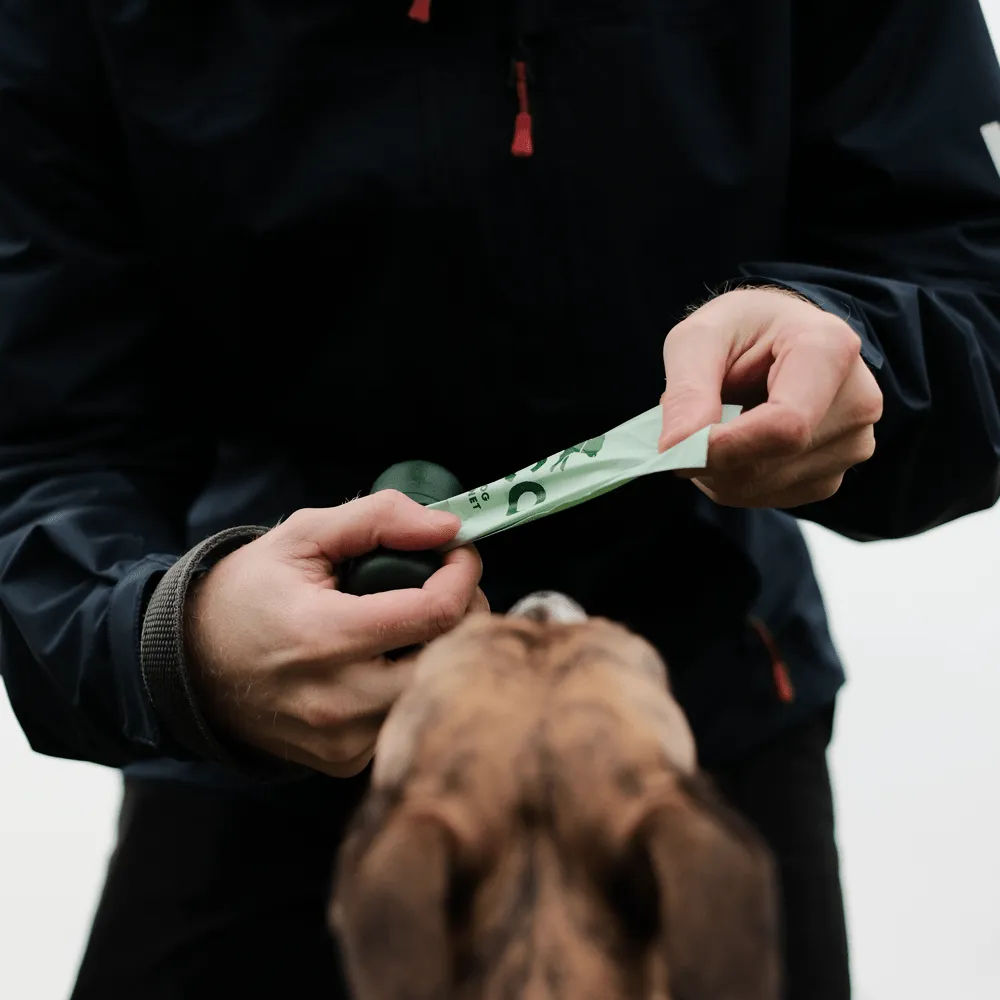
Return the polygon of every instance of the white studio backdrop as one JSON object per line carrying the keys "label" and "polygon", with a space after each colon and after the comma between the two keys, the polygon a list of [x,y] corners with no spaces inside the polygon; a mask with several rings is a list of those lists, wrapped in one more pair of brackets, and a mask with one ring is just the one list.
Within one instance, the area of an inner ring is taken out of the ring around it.
{"label": "white studio backdrop", "polygon": [[[850,681],[841,699],[832,757],[857,1000],[941,1000],[996,1000],[1000,992],[1000,646],[1000,507],[911,540],[862,546],[809,526],[807,530]],[[10,1000],[67,1000],[113,841],[120,786],[118,774],[94,766],[45,758],[31,753],[3,696],[0,700],[0,997]],[[995,37],[1000,39],[1000,0],[982,0]]]}

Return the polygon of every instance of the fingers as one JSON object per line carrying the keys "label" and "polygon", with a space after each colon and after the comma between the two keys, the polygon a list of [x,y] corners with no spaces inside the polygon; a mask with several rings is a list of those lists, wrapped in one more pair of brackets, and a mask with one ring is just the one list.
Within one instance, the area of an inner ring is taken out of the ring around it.
{"label": "fingers", "polygon": [[[322,612],[320,619],[334,623],[337,630],[336,656],[348,659],[364,659],[407,646],[425,642],[452,629],[467,613],[474,599],[482,572],[482,564],[477,550],[470,545],[449,551],[444,557],[443,564],[420,589],[412,588],[360,596],[349,595],[336,591],[317,591],[316,596]],[[319,620],[316,627],[323,628]]]}
{"label": "fingers", "polygon": [[198,592],[214,598],[214,614],[203,600],[191,620],[214,624],[203,641],[206,648],[219,651],[210,670],[200,670],[217,690],[218,712],[238,739],[278,756],[341,777],[363,770],[371,758],[380,722],[410,681],[413,660],[390,662],[381,658],[383,653],[424,643],[458,624],[471,608],[480,609],[486,601],[477,588],[483,568],[476,548],[464,545],[443,555],[441,567],[419,588],[361,596],[343,593],[333,587],[329,564],[382,545],[398,549],[434,549],[453,539],[461,523],[457,517],[429,510],[398,493],[385,492],[335,508],[302,510],[256,541],[216,565]]}
{"label": "fingers", "polygon": [[467,615],[489,613],[491,610],[489,602],[482,590],[477,588],[470,604],[467,610]]}
{"label": "fingers", "polygon": [[281,738],[264,736],[257,744],[270,752],[336,777],[349,777],[360,772],[370,762],[382,723],[394,703],[411,683],[415,666],[413,657],[397,661],[376,659],[352,663],[332,669],[309,685],[295,689],[294,695],[278,700],[282,723]]}
{"label": "fingers", "polygon": [[786,454],[779,448],[758,447],[751,438],[741,443],[747,447],[726,449],[726,435],[731,425],[713,427],[710,439],[708,469],[684,475],[692,478],[703,492],[722,505],[735,506],[789,508],[827,499],[840,488],[846,470],[870,459],[875,449],[874,425],[881,418],[882,398],[874,378],[861,358],[857,357],[847,376],[813,434],[810,445],[797,454]]}
{"label": "fingers", "polygon": [[[860,355],[860,339],[847,323],[797,296],[769,289],[731,291],[707,303],[669,333],[663,346],[668,388],[662,397],[663,429],[659,445],[661,451],[711,423],[707,470],[684,470],[677,474],[694,480],[701,490],[722,504],[737,506],[794,506],[827,498],[838,489],[847,469],[869,458],[874,446],[873,426],[881,416],[882,394]],[[750,407],[727,425],[718,425],[723,391],[750,401]]]}
{"label": "fingers", "polygon": [[359,720],[381,720],[399,697],[411,684],[415,668],[415,656],[393,660],[379,657],[369,660],[352,663],[336,669],[336,710],[329,709],[326,700],[329,696],[331,677],[327,676],[322,682],[303,692],[306,710],[298,712],[314,730],[331,731]]}
{"label": "fingers", "polygon": [[326,557],[334,562],[364,554],[380,546],[405,551],[436,549],[452,540],[462,524],[457,516],[443,511],[432,510],[393,490],[385,490],[335,507],[302,509],[295,512],[280,526],[280,530],[295,539],[317,545]]}
{"label": "fingers", "polygon": [[808,310],[803,316],[819,312],[816,308],[787,293],[755,288],[732,290],[711,299],[671,330],[664,341],[663,356],[667,386],[662,398],[663,426],[658,448],[661,452],[708,425],[717,423],[721,416],[723,385],[734,401],[749,404],[761,398],[762,382],[772,361],[767,334],[779,303],[782,310]]}
{"label": "fingers", "polygon": [[361,738],[361,742],[366,743],[365,749],[354,757],[346,759],[329,759],[330,753],[326,747],[320,747],[320,753],[311,752],[291,743],[281,742],[268,747],[261,742],[261,747],[272,755],[338,779],[348,779],[360,774],[371,762],[374,756],[378,729],[374,728],[374,736]]}
{"label": "fingers", "polygon": [[451,628],[466,612],[475,597],[483,570],[481,558],[475,546],[468,545],[450,551],[445,554],[442,567],[424,585],[421,592],[434,602],[443,619],[444,630]]}
{"label": "fingers", "polygon": [[853,372],[856,381],[859,371],[868,372],[860,358],[860,340],[847,325],[833,317],[822,317],[819,328],[804,331],[790,327],[788,334],[777,339],[774,346],[774,362],[770,369],[768,397],[765,403],[744,412],[729,424],[713,427],[710,438],[708,468],[713,473],[729,471],[753,462],[799,455],[844,432],[856,415],[834,404],[845,396],[842,391]]}
{"label": "fingers", "polygon": [[312,765],[314,769],[335,778],[346,779],[355,777],[367,768],[374,758],[376,744],[372,743],[370,747],[357,757],[347,762],[327,762],[320,758],[316,758],[316,763]]}
{"label": "fingers", "polygon": [[[283,716],[271,732],[265,731],[254,732],[252,743],[256,748],[282,760],[301,765],[337,778],[348,778],[360,773],[372,759],[377,739],[384,717],[384,715],[354,720],[339,729],[312,730],[297,718]],[[332,690],[327,697],[337,697]]]}
{"label": "fingers", "polygon": [[721,390],[733,339],[723,333],[724,327],[718,327],[695,315],[675,327],[664,340],[663,357],[666,374],[666,389],[661,398],[663,424],[658,446],[661,453],[697,431],[720,420],[722,410]]}
{"label": "fingers", "polygon": [[[257,739],[257,745],[271,753],[337,778],[346,778],[360,773],[372,760],[380,728],[391,707],[411,683],[416,664],[416,655],[393,660],[379,658],[332,666],[326,673],[316,674],[312,685],[296,689],[294,700],[282,702],[282,737]],[[478,587],[474,586],[465,614],[489,612],[488,600]],[[449,554],[454,565],[474,568],[479,555],[470,547]]]}
{"label": "fingers", "polygon": [[725,506],[790,508],[827,499],[839,489],[847,469],[867,461],[874,454],[875,438],[873,429],[870,425],[860,429],[853,429],[825,445],[794,460],[765,460],[742,467],[734,474],[702,474],[692,478],[695,485],[716,502]]}

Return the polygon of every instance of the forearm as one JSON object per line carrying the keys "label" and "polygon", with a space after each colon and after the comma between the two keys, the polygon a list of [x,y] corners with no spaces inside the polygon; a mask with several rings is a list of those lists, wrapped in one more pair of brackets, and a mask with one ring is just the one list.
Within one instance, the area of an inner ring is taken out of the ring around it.
{"label": "forearm", "polygon": [[143,687],[137,657],[141,609],[156,581],[177,556],[161,524],[136,513],[134,492],[124,479],[108,471],[44,481],[15,499],[4,491],[0,526],[0,665],[12,706],[32,746],[41,753],[116,765],[177,750],[166,742]]}

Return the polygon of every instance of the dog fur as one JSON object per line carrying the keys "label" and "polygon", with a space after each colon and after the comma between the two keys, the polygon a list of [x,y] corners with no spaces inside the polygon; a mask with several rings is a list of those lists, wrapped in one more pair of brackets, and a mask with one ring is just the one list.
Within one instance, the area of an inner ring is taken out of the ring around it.
{"label": "dog fur", "polygon": [[331,914],[356,1000],[777,1000],[781,984],[776,878],[771,857],[759,838],[718,796],[697,767],[693,738],[683,713],[670,693],[667,669],[652,646],[620,626],[600,619],[549,617],[535,609],[519,617],[475,616],[419,654],[413,685],[389,714],[379,741],[371,788],[340,853]]}

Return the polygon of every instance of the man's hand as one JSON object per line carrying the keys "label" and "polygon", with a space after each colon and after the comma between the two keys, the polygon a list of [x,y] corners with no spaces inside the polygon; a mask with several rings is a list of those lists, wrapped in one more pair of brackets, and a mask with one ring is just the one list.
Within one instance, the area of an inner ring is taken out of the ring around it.
{"label": "man's hand", "polygon": [[750,407],[734,420],[711,431],[706,472],[687,474],[707,496],[726,506],[789,508],[829,498],[840,488],[846,470],[871,458],[875,447],[874,426],[882,414],[882,394],[860,355],[860,339],[846,322],[791,293],[776,289],[755,288],[731,291],[708,302],[671,330],[663,344],[667,385],[662,401],[664,421],[660,444],[661,452],[721,417],[722,400]]}
{"label": "man's hand", "polygon": [[447,553],[442,567],[422,587],[363,596],[350,595],[337,590],[337,568],[344,560],[383,545],[400,550],[434,549],[453,539],[461,523],[455,515],[432,511],[394,491],[384,491],[334,508],[301,510],[258,539],[225,557],[203,578],[188,602],[188,645],[194,681],[208,718],[228,735],[270,753],[340,778],[352,775],[367,767],[385,714],[410,681],[413,660],[390,661],[383,653],[425,642],[453,628],[467,613],[489,609],[477,586],[482,569],[478,553],[468,546]]}

